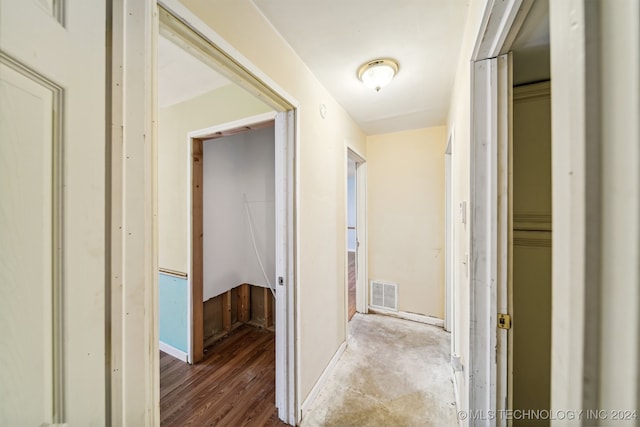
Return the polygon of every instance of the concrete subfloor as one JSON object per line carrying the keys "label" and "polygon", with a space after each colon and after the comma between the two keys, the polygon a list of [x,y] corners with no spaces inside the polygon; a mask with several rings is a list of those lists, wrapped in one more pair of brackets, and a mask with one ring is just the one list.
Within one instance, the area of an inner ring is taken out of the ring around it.
{"label": "concrete subfloor", "polygon": [[367,314],[356,314],[349,325],[350,335],[347,348],[337,363],[332,373],[309,409],[303,416],[301,427],[331,426],[342,427],[377,426],[457,426],[455,406],[450,364],[450,334],[437,327],[381,315]]}

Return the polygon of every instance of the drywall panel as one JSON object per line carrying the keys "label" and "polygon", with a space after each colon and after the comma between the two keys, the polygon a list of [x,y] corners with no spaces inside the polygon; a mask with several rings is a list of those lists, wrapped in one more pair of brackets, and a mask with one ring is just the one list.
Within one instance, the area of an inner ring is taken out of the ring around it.
{"label": "drywall panel", "polygon": [[160,272],[159,277],[158,303],[159,307],[159,328],[160,342],[167,344],[188,354],[188,282],[186,278],[181,278],[161,273]]}
{"label": "drywall panel", "polygon": [[190,208],[188,204],[189,180],[187,169],[190,160],[188,132],[221,124],[270,111],[269,107],[242,89],[234,85],[230,85],[215,90],[191,100],[159,110],[158,119],[158,193],[159,267],[186,273],[189,269],[188,253],[188,232]]}
{"label": "drywall panel", "polygon": [[424,129],[372,136],[367,138],[368,168],[368,233],[369,279],[398,283],[398,310],[440,318],[444,317],[444,166],[444,156],[446,141],[446,130],[444,126]]}
{"label": "drywall panel", "polygon": [[[273,287],[275,279],[275,136],[273,126],[232,136],[208,140],[203,143],[203,176],[204,276],[203,297],[205,301],[244,283],[265,287],[269,286],[268,279]],[[262,273],[261,262],[267,277]]]}
{"label": "drywall panel", "polygon": [[[491,2],[485,0],[471,2],[463,37],[447,123],[447,133],[452,136],[452,168],[453,172],[452,205],[457,208],[464,204],[467,218],[469,217],[468,204],[469,199],[471,132],[471,56],[482,25],[485,11]],[[470,249],[470,237],[467,223],[463,222],[460,210],[456,209],[452,218],[454,226],[454,249],[456,263],[453,267],[456,280],[454,284],[455,303],[455,329],[452,334],[454,352],[461,356],[463,368],[460,374],[456,374],[456,387],[458,398],[459,410],[468,410],[468,398],[469,392],[467,388],[469,372],[466,368],[469,358],[470,305],[469,298],[468,256]]]}

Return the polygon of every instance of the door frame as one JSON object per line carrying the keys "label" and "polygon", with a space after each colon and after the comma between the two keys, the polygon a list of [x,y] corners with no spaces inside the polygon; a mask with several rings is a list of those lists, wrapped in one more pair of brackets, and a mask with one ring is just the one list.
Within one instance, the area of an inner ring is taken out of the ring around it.
{"label": "door frame", "polygon": [[[368,291],[367,293],[368,274],[367,263],[368,259],[367,224],[366,201],[367,190],[366,183],[366,159],[352,147],[348,146],[346,150],[345,173],[345,178],[348,174],[348,164],[349,160],[355,161],[356,167],[356,237],[357,243],[356,252],[357,256],[356,263],[357,268],[356,277],[356,313],[368,313]],[[347,255],[345,274],[347,286],[345,287],[346,305],[346,317],[345,326],[348,334],[348,257]],[[347,201],[348,193],[347,182],[345,179],[345,206],[348,206]],[[345,223],[348,224],[348,209],[345,209]],[[345,244],[348,242],[348,229],[346,232]]]}
{"label": "door frame", "polygon": [[[453,190],[453,174],[452,152],[454,131],[450,132],[444,154],[445,160],[445,304],[444,327],[446,331],[451,332],[455,330],[455,309],[454,304],[455,300],[454,273],[453,265],[455,265],[454,237],[455,232],[452,202]],[[455,340],[451,338],[451,355],[456,354]]]}
{"label": "door frame", "polygon": [[[187,359],[190,364],[197,363],[203,359],[203,336],[204,332],[203,307],[193,303],[203,299],[203,222],[202,201],[203,177],[202,173],[203,163],[203,142],[207,140],[220,137],[221,133],[237,130],[252,131],[249,128],[269,122],[274,122],[278,114],[274,111],[245,118],[188,132],[187,137],[188,150],[187,165],[187,176],[188,189],[187,193],[188,219],[188,269],[187,273],[188,291],[188,309],[187,328],[189,332],[187,345],[188,351]],[[285,222],[276,217],[276,236],[287,231],[281,227]],[[283,139],[284,135],[280,134],[280,139],[275,140],[276,151],[287,143]],[[276,310],[283,309],[282,302],[276,299]],[[279,254],[287,248],[279,248],[275,251]],[[278,244],[285,243],[279,239]]]}
{"label": "door frame", "polygon": [[[508,394],[508,331],[497,328],[497,314],[508,310],[508,286],[510,270],[510,224],[511,183],[510,176],[511,122],[512,62],[508,53],[527,15],[533,4],[533,0],[518,0],[511,2],[492,2],[486,8],[471,59],[471,99],[470,208],[470,269],[469,273],[470,293],[470,321],[468,375],[469,411],[501,411],[509,409]],[[496,424],[504,427],[508,420],[498,416]],[[483,422],[472,417],[469,421],[470,426],[479,425]]]}
{"label": "door frame", "polygon": [[[276,403],[280,419],[296,426],[298,410],[297,391],[296,315],[297,263],[297,186],[298,168],[296,159],[299,137],[297,124],[299,103],[189,10],[176,0],[158,0],[158,16],[163,25],[172,29],[169,34],[162,33],[180,44],[189,46],[191,53],[264,102],[275,110],[276,156],[275,160],[276,178],[276,230],[284,230],[276,235],[276,251],[282,251],[281,256],[276,255],[276,276],[281,278],[276,286],[276,306],[283,308],[276,311],[276,324],[280,333],[276,332]],[[202,134],[189,133],[190,154],[194,140],[202,138]],[[191,173],[187,180],[191,184]],[[204,132],[213,132],[210,128]],[[187,188],[189,195],[192,188]],[[234,127],[241,126],[235,122]]]}

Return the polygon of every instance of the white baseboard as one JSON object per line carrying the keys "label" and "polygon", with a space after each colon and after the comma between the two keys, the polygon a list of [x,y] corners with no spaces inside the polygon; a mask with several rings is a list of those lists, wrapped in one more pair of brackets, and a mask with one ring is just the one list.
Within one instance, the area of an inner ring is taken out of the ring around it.
{"label": "white baseboard", "polygon": [[439,327],[444,327],[444,320],[435,317],[400,311],[391,311],[377,308],[369,307],[369,313],[379,314],[417,322],[431,325]]}
{"label": "white baseboard", "polygon": [[159,343],[159,349],[164,352],[184,362],[188,362],[188,355],[187,353],[172,346],[161,341]]}
{"label": "white baseboard", "polygon": [[347,342],[345,341],[340,346],[331,359],[323,372],[319,378],[302,404],[300,410],[300,417],[298,421],[300,423],[308,409],[315,400],[335,367],[335,366],[347,347]]}

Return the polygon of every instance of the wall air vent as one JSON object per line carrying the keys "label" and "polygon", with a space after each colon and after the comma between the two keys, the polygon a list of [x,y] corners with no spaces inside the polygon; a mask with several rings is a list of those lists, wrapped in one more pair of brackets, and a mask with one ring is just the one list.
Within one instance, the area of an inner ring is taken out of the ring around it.
{"label": "wall air vent", "polygon": [[398,285],[394,283],[383,282],[381,281],[371,280],[371,299],[370,304],[372,308],[377,308],[397,311],[397,295],[398,297],[397,289]]}

